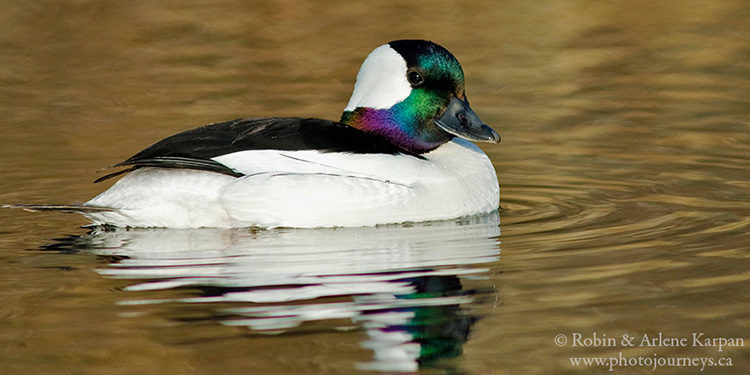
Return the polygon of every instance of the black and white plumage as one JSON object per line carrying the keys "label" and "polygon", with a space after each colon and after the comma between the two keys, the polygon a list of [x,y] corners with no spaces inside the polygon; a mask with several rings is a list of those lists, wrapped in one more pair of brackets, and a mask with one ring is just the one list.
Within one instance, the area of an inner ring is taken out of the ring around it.
{"label": "black and white plumage", "polygon": [[81,206],[65,206],[68,210],[79,211],[97,224],[136,227],[307,227],[362,226],[410,221],[438,220],[489,212],[498,207],[499,189],[494,168],[485,154],[468,140],[498,142],[500,137],[479,119],[466,101],[462,70],[452,54],[434,43],[418,40],[405,40],[383,45],[372,52],[361,67],[352,96],[339,122],[306,118],[267,118],[241,119],[208,125],[165,138],[115,166],[125,169],[105,175],[97,181],[123,175],[112,187]]}
{"label": "black and white plumage", "polygon": [[313,118],[254,118],[235,120],[212,124],[182,132],[161,140],[113,167],[131,167],[103,176],[95,181],[99,182],[143,167],[182,168],[211,171],[239,177],[243,174],[211,159],[219,156],[250,150],[276,150],[285,151],[316,150],[322,152],[332,152],[366,154],[389,154],[408,153],[382,138],[333,121]]}

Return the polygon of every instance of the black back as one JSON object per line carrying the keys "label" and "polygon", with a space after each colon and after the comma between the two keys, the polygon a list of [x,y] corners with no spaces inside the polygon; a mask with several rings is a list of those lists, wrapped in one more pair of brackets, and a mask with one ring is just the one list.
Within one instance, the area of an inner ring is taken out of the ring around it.
{"label": "black back", "polygon": [[96,181],[97,182],[143,167],[184,168],[206,170],[231,175],[237,177],[243,175],[211,159],[218,156],[248,150],[280,150],[284,151],[313,150],[324,152],[365,153],[396,154],[405,152],[382,138],[333,121],[311,118],[256,118],[252,119],[240,119],[208,125],[176,134],[159,141],[115,166],[132,166],[131,168],[106,175]]}

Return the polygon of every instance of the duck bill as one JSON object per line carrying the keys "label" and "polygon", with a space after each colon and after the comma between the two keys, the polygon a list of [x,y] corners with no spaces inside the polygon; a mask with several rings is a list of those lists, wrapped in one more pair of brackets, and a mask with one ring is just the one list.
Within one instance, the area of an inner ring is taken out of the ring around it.
{"label": "duck bill", "polygon": [[443,113],[435,119],[435,123],[439,128],[455,136],[473,141],[497,143],[501,139],[498,133],[481,121],[477,115],[471,108],[467,100],[462,100],[453,96]]}

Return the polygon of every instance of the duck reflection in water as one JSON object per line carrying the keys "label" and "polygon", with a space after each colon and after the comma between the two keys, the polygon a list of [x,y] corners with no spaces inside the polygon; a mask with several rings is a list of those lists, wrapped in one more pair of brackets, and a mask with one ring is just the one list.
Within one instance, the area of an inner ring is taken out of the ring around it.
{"label": "duck reflection in water", "polygon": [[291,336],[305,332],[308,326],[322,324],[333,330],[353,327],[367,334],[361,345],[374,351],[373,361],[354,364],[361,370],[411,372],[423,367],[441,366],[439,359],[460,356],[463,346],[483,309],[490,308],[496,297],[488,268],[499,259],[499,217],[496,213],[450,221],[366,228],[245,230],[211,229],[184,230],[154,229],[110,230],[95,228],[87,234],[60,239],[45,247],[52,251],[95,253],[110,263],[97,271],[104,277],[131,280],[125,291],[139,291],[136,301],[125,296],[120,304],[147,309],[156,305],[165,310],[175,312],[172,319],[189,322],[179,317],[186,306],[200,311],[200,315],[226,326],[245,327],[257,333],[281,333]]}
{"label": "duck reflection in water", "polygon": [[432,299],[440,302],[432,306],[421,306],[415,305],[398,309],[385,309],[363,314],[362,321],[370,340],[366,341],[363,345],[374,350],[375,358],[372,363],[358,364],[359,369],[409,372],[434,365],[437,360],[460,356],[463,344],[467,340],[471,329],[477,319],[475,315],[464,310],[461,305],[477,302],[474,298],[479,290],[463,291],[460,279],[455,276],[425,276],[406,281],[416,288],[415,293],[396,297],[414,303],[416,299]]}

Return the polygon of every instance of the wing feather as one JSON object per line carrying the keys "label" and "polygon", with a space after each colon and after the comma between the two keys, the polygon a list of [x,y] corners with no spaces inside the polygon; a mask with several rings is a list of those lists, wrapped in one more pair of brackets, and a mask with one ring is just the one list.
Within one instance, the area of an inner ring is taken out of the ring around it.
{"label": "wing feather", "polygon": [[94,182],[99,182],[144,167],[196,169],[224,174],[236,177],[244,175],[212,158],[243,151],[260,150],[281,150],[285,151],[316,150],[323,152],[366,153],[397,154],[403,151],[381,138],[333,121],[310,118],[256,118],[254,119],[239,119],[204,126],[173,135],[157,142],[124,161],[116,164],[112,167],[130,167],[125,169],[105,175]]}

